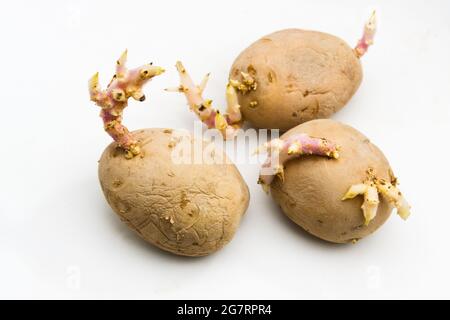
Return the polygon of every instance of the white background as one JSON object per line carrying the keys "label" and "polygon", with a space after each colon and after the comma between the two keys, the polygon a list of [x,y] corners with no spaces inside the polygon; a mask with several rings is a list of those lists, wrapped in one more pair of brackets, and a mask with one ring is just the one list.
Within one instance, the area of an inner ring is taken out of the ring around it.
{"label": "white background", "polygon": [[[450,62],[450,2],[446,1],[215,1],[11,1],[3,3],[0,13],[1,47],[1,82],[0,285],[0,298],[381,298],[450,298],[449,200]],[[115,61],[125,48],[129,48],[129,66],[135,66],[152,61],[168,70],[144,89],[148,99],[143,103],[131,102],[124,120],[131,129],[154,127],[193,128],[193,115],[188,111],[183,96],[162,92],[163,88],[179,84],[173,63],[181,58],[198,81],[205,72],[213,73],[205,95],[224,105],[224,91],[229,67],[238,53],[253,41],[270,32],[289,27],[319,30],[337,35],[354,45],[372,8],[377,8],[379,25],[375,44],[363,59],[364,81],[347,107],[333,117],[352,125],[364,133],[385,152],[401,182],[401,188],[413,206],[411,218],[405,223],[395,213],[378,232],[354,245],[332,245],[313,238],[289,221],[256,184],[258,166],[243,163],[238,166],[249,186],[251,195],[250,206],[233,241],[218,253],[204,258],[184,258],[165,253],[147,244],[121,223],[106,203],[97,181],[97,159],[111,139],[103,132],[98,108],[88,100],[87,79],[98,70],[104,86],[112,76]]]}

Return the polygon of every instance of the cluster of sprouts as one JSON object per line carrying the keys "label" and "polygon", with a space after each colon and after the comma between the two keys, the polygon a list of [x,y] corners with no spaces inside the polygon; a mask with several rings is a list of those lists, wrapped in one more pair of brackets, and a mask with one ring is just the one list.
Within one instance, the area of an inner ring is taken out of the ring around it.
{"label": "cluster of sprouts", "polygon": [[99,74],[95,73],[89,80],[89,87],[90,99],[98,105],[101,109],[100,115],[103,121],[105,130],[117,143],[121,147],[125,150],[127,158],[132,158],[140,153],[139,143],[122,123],[123,115],[123,111],[128,105],[128,100],[130,97],[141,102],[145,100],[145,96],[142,90],[143,86],[152,78],[164,72],[163,68],[157,66],[153,66],[152,63],[148,64],[132,69],[126,68],[127,52],[126,50],[117,61],[115,74],[105,90],[102,90],[99,84]]}
{"label": "cluster of sprouts", "polygon": [[196,85],[182,63],[179,61],[175,64],[180,78],[180,85],[176,87],[166,89],[166,91],[177,92],[183,93],[191,110],[195,113],[198,118],[205,124],[208,129],[215,129],[219,130],[225,139],[230,139],[234,137],[238,129],[240,129],[243,121],[239,103],[238,104],[237,90],[240,83],[236,81],[231,81],[227,84],[226,91],[226,96],[227,106],[226,113],[222,114],[219,110],[212,105],[212,100],[208,99],[204,99],[202,95],[208,81],[210,74],[206,74],[200,84]]}
{"label": "cluster of sprouts", "polygon": [[365,181],[358,184],[352,185],[342,199],[343,200],[351,199],[363,194],[364,198],[362,209],[365,220],[365,225],[368,225],[375,217],[377,213],[379,202],[379,194],[385,197],[387,201],[396,207],[398,215],[405,220],[410,216],[410,206],[398,188],[396,178],[389,182],[383,179],[378,179],[373,169],[369,168],[367,171],[367,177]]}

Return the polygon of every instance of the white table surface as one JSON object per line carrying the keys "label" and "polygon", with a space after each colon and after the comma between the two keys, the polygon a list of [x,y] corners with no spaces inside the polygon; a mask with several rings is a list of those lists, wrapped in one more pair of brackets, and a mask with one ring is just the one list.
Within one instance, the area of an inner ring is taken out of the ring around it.
{"label": "white table surface", "polygon": [[[10,1],[4,3],[0,12],[2,74],[0,78],[2,90],[0,217],[0,298],[137,298],[160,299],[183,298],[365,298],[450,298],[449,200],[450,118],[450,1],[227,1],[166,1]],[[237,164],[251,191],[250,206],[233,241],[218,253],[205,258],[183,258],[164,253],[141,240],[121,222],[106,204],[97,179],[97,160],[110,139],[103,131],[98,108],[88,100],[87,79],[97,70],[104,86],[112,74],[115,61],[126,47],[129,51],[129,65],[137,65],[151,61],[166,68],[167,72],[144,89],[148,98],[144,103],[131,102],[124,118],[130,129],[154,127],[192,128],[194,116],[188,112],[183,96],[165,93],[162,89],[179,83],[173,64],[181,58],[197,80],[210,70],[213,74],[205,94],[224,106],[224,90],[230,65],[239,52],[253,41],[270,32],[289,27],[313,29],[335,34],[353,45],[361,34],[362,25],[373,7],[377,9],[379,26],[375,44],[363,59],[364,81],[346,108],[332,117],[358,128],[384,151],[400,180],[402,190],[413,206],[411,218],[405,223],[395,213],[379,231],[355,245],[331,245],[311,237],[288,220],[256,183],[258,167],[247,163]]]}

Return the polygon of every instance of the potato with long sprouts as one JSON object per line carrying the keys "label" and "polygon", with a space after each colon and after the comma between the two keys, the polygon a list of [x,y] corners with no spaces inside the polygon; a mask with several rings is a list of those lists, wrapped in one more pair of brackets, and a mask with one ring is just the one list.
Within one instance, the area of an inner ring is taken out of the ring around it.
{"label": "potato with long sprouts", "polygon": [[410,213],[410,207],[397,185],[397,181],[389,164],[382,152],[363,135],[354,128],[332,120],[323,119],[310,121],[291,129],[279,138],[267,143],[263,148],[269,152],[267,161],[262,165],[258,181],[280,206],[283,212],[292,220],[313,235],[330,242],[341,243],[354,242],[374,232],[386,221],[394,207],[402,218],[406,219]]}
{"label": "potato with long sprouts", "polygon": [[[107,132],[115,140],[104,151],[99,162],[98,174],[102,190],[108,203],[117,215],[144,240],[162,249],[179,255],[190,256],[204,256],[217,251],[231,241],[247,208],[249,200],[248,188],[237,169],[221,150],[216,149],[213,143],[197,139],[178,130],[157,128],[138,130],[130,133],[122,123],[123,112],[129,98],[144,101],[143,85],[153,77],[162,73],[163,69],[150,64],[129,70],[125,67],[126,51],[117,62],[116,73],[105,91],[100,89],[97,73],[89,80],[89,90],[91,99],[102,108],[101,115]],[[206,151],[199,159],[191,154],[192,149]],[[206,80],[197,88],[200,92],[206,84]],[[197,95],[190,95],[190,99],[197,99]],[[179,157],[180,150],[184,156]]]}

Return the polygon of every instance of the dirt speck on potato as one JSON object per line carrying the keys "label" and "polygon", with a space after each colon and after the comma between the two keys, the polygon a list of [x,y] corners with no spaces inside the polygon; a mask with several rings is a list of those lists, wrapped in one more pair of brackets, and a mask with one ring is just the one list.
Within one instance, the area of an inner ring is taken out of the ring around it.
{"label": "dirt speck on potato", "polygon": [[254,100],[253,102],[252,100],[249,104],[249,107],[252,108],[254,108],[258,106],[258,101]]}
{"label": "dirt speck on potato", "polygon": [[251,63],[249,66],[248,64],[247,71],[251,76],[255,76],[257,72],[255,68]]}
{"label": "dirt speck on potato", "polygon": [[121,186],[123,183],[120,179],[117,179],[113,181],[113,187],[117,188]]}

